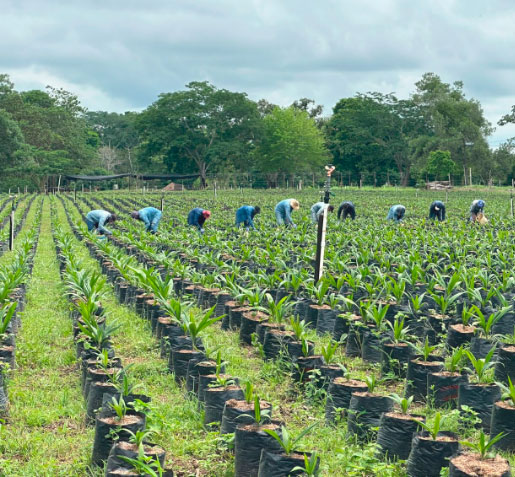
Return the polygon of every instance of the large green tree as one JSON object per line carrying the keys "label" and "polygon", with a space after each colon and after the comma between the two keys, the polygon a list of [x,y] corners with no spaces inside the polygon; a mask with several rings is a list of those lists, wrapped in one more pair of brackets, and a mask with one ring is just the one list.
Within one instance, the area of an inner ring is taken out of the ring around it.
{"label": "large green tree", "polygon": [[276,185],[277,178],[280,173],[289,174],[315,171],[328,160],[328,152],[325,146],[323,134],[317,127],[314,119],[309,116],[308,112],[292,106],[288,108],[274,108],[263,120],[262,138],[256,151],[257,166],[260,171],[267,174],[270,185]]}
{"label": "large green tree", "polygon": [[407,182],[409,175],[410,163],[408,159],[408,141],[406,136],[410,129],[406,124],[401,112],[405,115],[411,114],[407,105],[401,105],[393,95],[383,95],[379,93],[358,94],[354,97],[341,99],[333,109],[333,115],[325,126],[329,146],[339,170],[349,173],[356,180],[367,174],[373,175],[375,183],[386,181],[388,176],[397,172],[403,182]]}
{"label": "large green tree", "polygon": [[124,114],[112,113],[101,111],[89,111],[85,113],[85,118],[89,126],[98,134],[100,142],[98,152],[99,166],[104,169],[109,173],[116,172],[134,172],[133,161],[134,156],[133,152],[139,143],[139,135],[135,125],[135,121],[138,113],[132,112],[125,112]]}
{"label": "large green tree", "polygon": [[245,93],[232,92],[225,89],[219,89],[207,82],[194,82],[187,84],[187,90],[161,94],[158,100],[139,115],[136,122],[141,138],[140,157],[143,163],[150,164],[154,162],[165,164],[169,171],[182,172],[199,172],[202,186],[206,185],[207,174],[230,165],[239,167],[246,162],[249,152],[254,148],[261,120],[256,103],[248,99]]}
{"label": "large green tree", "polygon": [[467,99],[463,91],[463,83],[459,80],[452,84],[444,83],[439,76],[433,73],[426,73],[416,85],[416,91],[413,96],[413,101],[419,106],[428,127],[428,133],[420,135],[415,142],[414,153],[414,160],[418,165],[420,169],[424,169],[430,152],[438,149],[450,151],[452,158],[465,173],[471,167],[476,175],[480,175],[485,182],[489,179],[489,172],[485,165],[491,163],[491,153],[486,138],[492,131],[492,127],[484,116],[480,103],[473,99]]}
{"label": "large green tree", "polygon": [[47,87],[47,91],[34,90],[22,92],[17,92],[7,76],[3,74],[0,78],[0,110],[7,114],[17,124],[24,142],[18,144],[16,153],[10,155],[9,161],[4,170],[8,175],[29,177],[42,191],[49,175],[83,171],[90,165],[95,156],[98,139],[97,134],[88,128],[82,116],[84,111],[76,96],[62,89]]}

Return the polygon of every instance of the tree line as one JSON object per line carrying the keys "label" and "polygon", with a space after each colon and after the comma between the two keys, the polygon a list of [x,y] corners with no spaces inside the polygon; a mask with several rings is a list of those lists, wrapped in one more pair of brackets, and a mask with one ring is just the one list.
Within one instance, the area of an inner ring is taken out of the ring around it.
{"label": "tree line", "polygon": [[[280,107],[265,100],[253,101],[244,93],[221,89],[207,82],[190,82],[184,90],[160,94],[156,101],[140,112],[87,111],[74,94],[48,86],[46,90],[17,91],[7,75],[0,75],[0,164],[4,173],[1,179],[3,186],[32,185],[42,190],[49,176],[58,174],[169,173],[199,173],[200,186],[205,186],[211,176],[218,174],[260,174],[271,187],[278,185],[279,178],[289,177],[293,179],[316,172],[326,163],[333,162],[349,183],[414,185],[429,179],[445,180],[449,177],[461,184],[467,184],[471,175],[482,183],[510,184],[515,174],[515,137],[492,150],[486,141],[493,131],[478,101],[465,96],[462,82],[444,83],[437,74],[427,73],[414,85],[414,92],[405,100],[394,95],[375,92],[361,93],[339,100],[328,116],[313,99],[301,98],[288,107]],[[515,105],[511,111],[499,120],[498,126],[515,122]]]}

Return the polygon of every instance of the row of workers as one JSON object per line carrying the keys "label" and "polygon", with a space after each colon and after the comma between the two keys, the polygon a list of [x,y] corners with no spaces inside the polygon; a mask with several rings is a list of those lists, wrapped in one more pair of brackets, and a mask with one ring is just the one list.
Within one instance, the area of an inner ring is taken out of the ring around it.
{"label": "row of workers", "polygon": [[[86,223],[89,231],[96,230],[100,233],[108,235],[112,233],[105,227],[105,223],[111,223],[118,219],[116,215],[104,210],[92,210],[86,216]],[[147,231],[155,234],[163,213],[159,209],[152,207],[147,207],[131,213],[132,218],[143,222]],[[300,208],[299,202],[295,199],[285,199],[277,204],[275,208],[276,221],[280,225],[295,226],[292,217],[292,212]],[[255,229],[254,218],[261,210],[259,206],[246,206],[239,207],[236,213],[236,227],[242,225],[249,229]],[[188,225],[195,226],[202,234],[204,231],[204,222],[211,217],[211,211],[200,208],[194,208],[189,212],[187,220]],[[429,219],[443,221],[447,218],[445,204],[440,201],[434,201],[431,205],[429,211]],[[344,220],[350,217],[353,221],[356,216],[356,210],[354,204],[350,201],[344,201],[339,206],[337,216],[339,220]],[[312,223],[317,223],[320,216],[326,211],[333,212],[334,206],[317,201],[310,209]],[[406,210],[405,206],[399,204],[391,207],[386,218],[398,223],[403,220]],[[485,202],[481,200],[474,200],[470,209],[470,221],[476,221],[478,214],[483,213]]]}

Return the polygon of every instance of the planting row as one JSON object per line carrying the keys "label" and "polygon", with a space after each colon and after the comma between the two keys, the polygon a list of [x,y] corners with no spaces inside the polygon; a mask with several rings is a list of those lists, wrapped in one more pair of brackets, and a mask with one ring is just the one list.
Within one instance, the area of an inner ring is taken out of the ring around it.
{"label": "planting row", "polygon": [[[363,316],[359,317],[365,320],[368,317],[372,317],[371,322],[375,321],[374,318],[374,314],[375,316],[375,318],[380,319],[384,319],[386,315],[386,311],[385,313],[384,310],[388,311],[389,305],[387,304],[384,305],[380,304],[377,307],[377,302],[373,304],[374,307],[376,307],[371,309],[373,310],[365,310],[366,312],[367,313],[363,312],[363,307],[357,307],[362,311],[362,315]],[[435,332],[433,335],[430,333],[426,333],[426,339],[425,350],[428,355],[431,352],[427,353],[427,351],[431,346],[429,343],[429,337],[433,336],[433,338],[438,338],[439,336],[439,334]],[[403,317],[395,316],[394,317],[390,317],[390,319],[395,317],[395,321],[393,321],[393,326],[398,330],[400,329],[401,331],[405,329],[402,325],[401,327],[401,323],[402,321],[398,319]],[[379,348],[376,346],[374,346],[369,347],[373,350],[375,347],[376,351],[379,351]],[[425,321],[421,324],[424,325],[422,328],[423,329],[425,328],[425,325],[428,320],[422,320]],[[199,267],[197,267],[198,261],[194,259],[195,260],[194,263],[195,264],[197,268],[201,268]],[[432,325],[430,328],[429,326],[429,331],[432,330],[434,331],[434,327]],[[407,345],[409,344],[404,343],[406,348],[410,349],[411,348]],[[318,314],[320,310],[318,310],[317,313],[317,324],[318,322]],[[360,341],[361,340],[355,340],[359,345]],[[381,314],[383,314],[383,311],[385,316],[384,316],[381,318]],[[276,301],[278,301],[278,303],[280,302],[282,298]],[[218,294],[220,295],[220,290],[218,290]],[[264,296],[267,294],[263,293],[261,294]],[[334,323],[337,323],[336,318],[335,319]],[[399,337],[399,333],[397,333],[397,338]],[[493,322],[496,320],[492,319],[491,321]],[[299,322],[299,323],[303,321],[301,320],[297,321]],[[501,318],[504,316],[506,316],[506,312],[502,317]],[[480,312],[481,312],[479,308],[478,306],[479,313]],[[389,358],[388,363],[391,361]],[[407,383],[411,385],[413,383]],[[259,289],[258,291],[258,296],[259,294]],[[371,307],[373,305],[368,305]],[[305,348],[308,349],[309,349],[309,347]],[[348,343],[347,341],[347,345],[348,347]],[[485,358],[481,358],[479,359],[483,359]],[[198,255],[197,257],[194,258],[198,258]],[[397,315],[398,313],[394,314]],[[385,323],[387,321],[386,319]],[[232,314],[231,317],[232,319]],[[347,317],[348,319],[348,314]],[[500,315],[495,315],[498,316]],[[423,383],[423,378],[422,381]]]}

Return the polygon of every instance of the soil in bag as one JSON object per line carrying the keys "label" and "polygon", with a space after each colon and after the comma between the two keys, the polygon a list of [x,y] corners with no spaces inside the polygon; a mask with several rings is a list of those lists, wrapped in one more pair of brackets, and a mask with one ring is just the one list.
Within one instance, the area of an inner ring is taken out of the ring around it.
{"label": "soil in bag", "polygon": [[448,327],[447,335],[447,339],[446,343],[448,348],[456,348],[462,345],[466,345],[470,342],[474,335],[475,327],[471,326],[465,326],[462,324],[453,324]]}
{"label": "soil in bag", "polygon": [[[304,468],[304,454],[293,452],[289,455],[282,453],[272,453],[263,448],[261,454],[258,473],[258,477],[285,477],[301,475],[306,475],[300,470],[292,471],[296,467]],[[317,459],[317,469],[319,468],[320,462],[319,456]],[[307,453],[308,457],[311,454]]]}
{"label": "soil in bag", "polygon": [[515,408],[510,405],[505,401],[499,401],[494,403],[492,411],[490,434],[492,437],[497,435],[501,432],[505,433],[504,437],[495,443],[493,446],[499,449],[511,452],[515,452]]}
{"label": "soil in bag", "polygon": [[260,322],[256,327],[256,332],[257,338],[259,343],[264,344],[266,333],[272,330],[285,330],[284,326],[280,325],[276,323],[266,322]]}
{"label": "soil in bag", "polygon": [[322,335],[326,333],[332,333],[333,331],[336,319],[336,312],[328,305],[322,305],[318,310],[316,326],[316,331],[318,335]]}
{"label": "soil in bag", "polygon": [[405,396],[407,397],[414,396],[414,401],[424,402],[427,397],[427,376],[429,373],[440,372],[443,368],[443,362],[439,361],[435,361],[435,359],[441,359],[436,357],[429,357],[430,360],[426,361],[422,361],[419,359],[413,359],[409,360],[408,364],[406,385]]}
{"label": "soil in bag", "polygon": [[449,468],[449,477],[476,477],[480,476],[489,477],[510,477],[511,475],[509,461],[498,455],[493,458],[480,459],[480,455],[467,453],[463,453],[451,458]]}
{"label": "soil in bag", "polygon": [[382,341],[382,337],[377,335],[374,331],[365,330],[363,337],[362,356],[362,360],[373,363],[381,363],[383,360]]}
{"label": "soil in bag", "polygon": [[362,353],[363,334],[367,327],[356,325],[352,325],[349,330],[345,350],[345,354],[350,357],[361,357]]}
{"label": "soil in bag", "polygon": [[[244,400],[231,399],[226,402],[223,412],[220,433],[223,434],[233,433],[238,425],[249,425],[255,422],[254,417],[254,402],[249,403]],[[269,417],[265,418],[265,422],[270,422],[272,410],[272,405],[265,401],[260,401],[260,407],[262,411],[269,411]]]}
{"label": "soil in bag", "polygon": [[[125,441],[121,441],[113,445],[110,451],[107,462],[107,472],[119,468],[123,468],[132,469],[131,465],[121,458],[122,457],[133,459],[138,459],[138,446],[134,444]],[[144,455],[160,462],[161,467],[164,468],[165,464],[165,459],[166,453],[161,447],[145,444],[143,448]]]}
{"label": "soil in bag", "polygon": [[260,312],[246,312],[242,314],[240,332],[239,336],[241,341],[246,344],[251,345],[252,343],[252,334],[256,332],[257,325],[263,322],[268,321],[270,315]]}
{"label": "soil in bag", "polygon": [[239,306],[241,307],[231,309],[230,318],[230,328],[235,329],[236,329],[240,328],[241,324],[241,318],[243,313],[248,312],[253,310],[249,307],[243,306]]}
{"label": "soil in bag", "polygon": [[410,454],[411,444],[414,434],[419,430],[419,425],[414,419],[425,422],[425,417],[407,414],[393,413],[388,412],[383,414],[380,421],[380,425],[377,437],[377,443],[381,454],[387,458],[394,460],[397,459],[406,460]]}
{"label": "soil in bag", "polygon": [[268,429],[273,430],[280,435],[281,430],[279,423],[273,422],[262,426],[252,425],[237,425],[235,433],[235,468],[234,477],[257,477],[262,449],[272,452],[280,453],[282,449],[279,443],[271,436],[263,430]]}
{"label": "soil in bag", "polygon": [[444,371],[435,373],[428,373],[428,383],[427,381],[428,396],[435,407],[445,407],[450,406],[454,408],[457,404],[459,384],[468,382],[468,377],[466,374],[454,373]]}
{"label": "soil in bag", "polygon": [[189,361],[194,360],[200,361],[204,359],[205,357],[204,353],[199,351],[186,349],[187,350],[181,349],[176,350],[172,349],[171,353],[172,353],[173,370],[176,382],[181,382],[186,379]]}
{"label": "soil in bag", "polygon": [[337,316],[334,323],[333,332],[333,339],[336,341],[340,341],[343,335],[348,335],[351,325],[354,321],[362,319],[359,315],[351,315],[347,313],[338,315]]}
{"label": "soil in bag", "polygon": [[346,410],[349,408],[352,393],[357,392],[365,392],[368,390],[368,386],[364,382],[356,380],[350,380],[343,378],[336,378],[329,385],[326,402],[325,413],[326,421],[331,423]]}
{"label": "soil in bag", "polygon": [[483,385],[467,383],[463,383],[459,385],[458,396],[458,405],[460,409],[464,405],[468,406],[478,413],[478,416],[481,420],[482,427],[488,432],[490,428],[492,409],[494,403],[500,400],[501,394],[500,388],[495,384],[489,384]]}
{"label": "soil in bag", "polygon": [[348,411],[348,430],[351,435],[355,435],[359,441],[367,441],[375,438],[377,431],[374,429],[379,427],[382,414],[391,411],[393,407],[393,402],[391,398],[386,396],[380,396],[367,392],[354,392],[351,398]]}
{"label": "soil in bag", "polygon": [[294,335],[293,332],[288,331],[276,330],[269,330],[265,335],[265,341],[264,339],[263,349],[266,359],[274,359],[278,357],[282,350],[287,350],[287,342],[293,339]]}
{"label": "soil in bag", "polygon": [[406,377],[407,365],[411,355],[411,347],[406,343],[383,343],[382,364],[382,373],[387,374],[391,373],[399,377]]}
{"label": "soil in bag", "polygon": [[440,477],[442,467],[449,467],[449,458],[455,454],[459,448],[459,443],[455,434],[448,432],[439,432],[435,441],[427,432],[420,432],[413,439],[410,454],[407,463],[407,473],[409,477]]}
{"label": "soil in bag", "polygon": [[134,433],[139,430],[143,430],[145,426],[145,419],[140,416],[132,416],[125,416],[121,421],[110,417],[104,418],[97,417],[96,421],[94,442],[92,454],[92,464],[98,466],[103,466],[103,462],[108,458],[110,450],[114,442],[112,435],[109,431],[118,429],[118,441],[127,441],[130,435],[127,431],[128,429]]}
{"label": "soil in bag", "polygon": [[[296,363],[299,358],[304,356],[303,346],[302,345],[302,341],[287,341],[286,346],[288,354],[292,363]],[[307,345],[307,356],[313,356],[315,347],[314,343],[308,340]]]}
{"label": "soil in bag", "polygon": [[499,349],[498,359],[495,365],[495,376],[496,380],[504,383],[508,385],[508,377],[510,377],[513,383],[515,380],[515,346],[506,346]]}
{"label": "soil in bag", "polygon": [[[470,350],[473,355],[478,359],[484,359],[490,351],[491,351],[492,347],[497,347],[497,345],[494,341],[476,336],[471,339],[470,346]],[[498,349],[497,348],[493,355],[492,360],[496,361],[498,353]]]}
{"label": "soil in bag", "polygon": [[205,391],[205,404],[204,423],[205,425],[217,423],[221,424],[224,407],[226,402],[232,399],[238,400],[242,400],[244,396],[243,392],[239,386],[235,385],[230,385],[232,386],[207,388]]}

